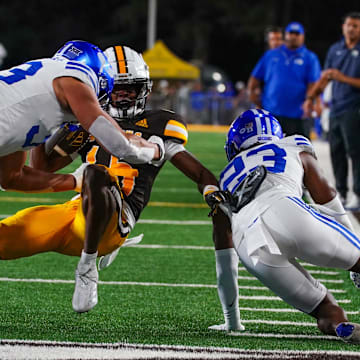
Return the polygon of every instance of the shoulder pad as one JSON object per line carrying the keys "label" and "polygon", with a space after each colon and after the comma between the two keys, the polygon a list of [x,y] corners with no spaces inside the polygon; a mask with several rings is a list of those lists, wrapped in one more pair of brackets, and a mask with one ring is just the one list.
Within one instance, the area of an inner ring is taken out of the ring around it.
{"label": "shoulder pad", "polygon": [[186,126],[186,125],[181,119],[177,118],[178,119],[170,119],[167,123],[164,130],[164,136],[172,138],[176,140],[176,141],[181,143],[185,145],[187,143],[188,137],[188,132]]}
{"label": "shoulder pad", "polygon": [[316,159],[316,156],[314,148],[310,140],[304,136],[300,135],[291,135],[293,136],[286,137],[281,140],[283,144],[293,146],[298,148],[300,152],[304,151],[309,153],[315,157]]}

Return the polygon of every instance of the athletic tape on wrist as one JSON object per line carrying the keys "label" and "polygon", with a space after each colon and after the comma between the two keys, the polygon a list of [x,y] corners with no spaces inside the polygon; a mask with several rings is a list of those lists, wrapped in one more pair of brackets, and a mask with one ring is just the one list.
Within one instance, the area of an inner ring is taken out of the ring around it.
{"label": "athletic tape on wrist", "polygon": [[203,190],[203,195],[204,197],[209,194],[213,192],[218,191],[220,190],[218,186],[214,185],[206,185]]}

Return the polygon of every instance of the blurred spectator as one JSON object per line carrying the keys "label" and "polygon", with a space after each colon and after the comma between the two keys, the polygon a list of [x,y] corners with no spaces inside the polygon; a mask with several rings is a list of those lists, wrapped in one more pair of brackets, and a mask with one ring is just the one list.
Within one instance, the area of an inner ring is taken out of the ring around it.
{"label": "blurred spectator", "polygon": [[325,88],[323,94],[321,98],[320,120],[322,132],[322,136],[324,139],[328,139],[329,127],[330,115],[330,111],[332,92],[332,82],[329,82]]}
{"label": "blurred spectator", "polygon": [[245,111],[249,109],[251,107],[251,103],[248,98],[245,83],[242,81],[237,81],[235,84],[235,88],[237,92],[235,96],[233,98],[233,111],[232,120],[233,120]]}
{"label": "blurred spectator", "polygon": [[192,87],[191,82],[192,81],[183,81],[179,83],[177,94],[177,98],[176,111],[178,113],[186,120],[188,119],[188,113],[190,102],[190,92]]}
{"label": "blurred spectator", "polygon": [[286,135],[299,134],[310,137],[311,124],[311,119],[304,119],[302,107],[307,92],[320,77],[320,63],[316,54],[307,49],[304,45],[305,34],[303,26],[297,22],[292,22],[285,28],[285,43],[277,48],[269,50],[265,53],[256,65],[251,74],[248,84],[249,95],[250,101],[254,103],[257,107],[266,109],[276,116],[280,123]]}
{"label": "blurred spectator", "polygon": [[1,42],[0,44],[0,69],[2,66],[3,62],[7,55],[7,51],[3,44]]}
{"label": "blurred spectator", "polygon": [[312,112],[314,98],[324,90],[328,83],[332,80],[332,99],[330,107],[329,139],[331,159],[336,183],[336,187],[344,202],[346,201],[348,190],[348,159],[350,158],[352,163],[353,181],[353,190],[356,196],[345,204],[348,210],[360,211],[360,144],[359,140],[360,128],[360,12],[353,12],[345,16],[342,28],[343,38],[339,41],[333,44],[328,51],[325,62],[324,70],[320,79],[309,93],[303,106],[306,113]]}
{"label": "blurred spectator", "polygon": [[271,26],[265,29],[265,42],[267,46],[268,49],[274,49],[278,47],[283,44],[283,30],[281,27],[275,26]]}
{"label": "blurred spectator", "polygon": [[176,88],[175,84],[170,84],[168,80],[162,78],[162,80],[154,82],[153,89],[151,93],[148,98],[147,105],[147,109],[155,109],[164,108],[170,110],[175,111],[176,103]]}
{"label": "blurred spectator", "polygon": [[196,81],[193,83],[193,87],[190,93],[191,113],[189,117],[192,122],[199,123],[208,123],[207,108],[207,97],[203,89],[202,83],[200,81]]}

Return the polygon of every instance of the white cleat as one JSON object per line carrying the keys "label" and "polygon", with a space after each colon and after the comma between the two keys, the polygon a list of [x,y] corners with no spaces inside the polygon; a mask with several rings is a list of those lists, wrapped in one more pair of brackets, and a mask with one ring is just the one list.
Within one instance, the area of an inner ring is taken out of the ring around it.
{"label": "white cleat", "polygon": [[78,264],[75,274],[75,288],[72,301],[72,305],[75,312],[81,313],[86,312],[90,310],[95,307],[98,301],[97,288],[98,276],[98,272],[96,266],[96,262],[90,264]]}
{"label": "white cleat", "polygon": [[345,342],[355,344],[360,344],[360,325],[356,323],[346,322],[337,325],[336,329],[336,333],[339,338]]}
{"label": "white cleat", "polygon": [[360,273],[352,272],[350,270],[350,278],[354,284],[355,287],[359,289],[360,289]]}
{"label": "white cleat", "polygon": [[245,327],[241,324],[236,328],[232,328],[226,324],[224,323],[225,324],[213,325],[208,327],[209,330],[221,331],[234,332],[240,332],[245,330]]}

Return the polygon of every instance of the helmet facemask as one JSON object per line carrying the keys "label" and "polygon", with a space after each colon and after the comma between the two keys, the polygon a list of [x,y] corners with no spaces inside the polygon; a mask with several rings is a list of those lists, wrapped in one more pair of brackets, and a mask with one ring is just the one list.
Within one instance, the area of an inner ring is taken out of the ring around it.
{"label": "helmet facemask", "polygon": [[143,112],[145,109],[146,102],[146,98],[150,91],[149,83],[145,81],[146,82],[131,83],[123,83],[120,81],[116,81],[114,89],[111,95],[111,98],[109,106],[109,114],[117,120],[120,121],[123,119],[132,119]]}

